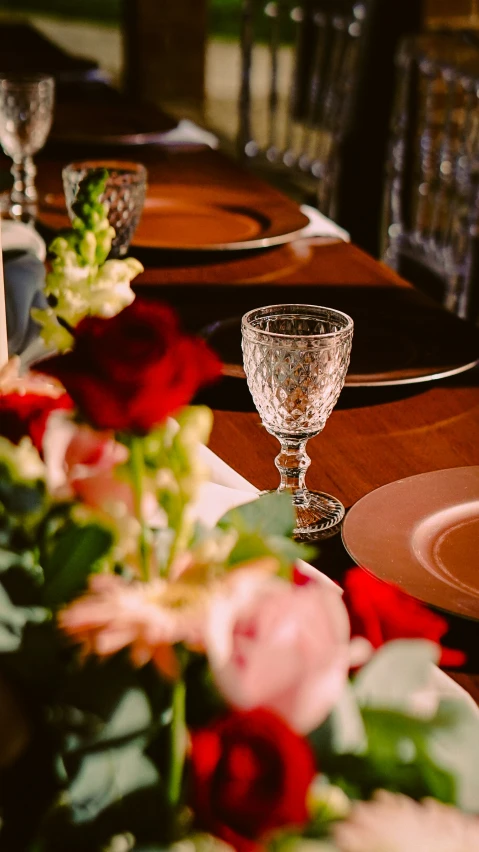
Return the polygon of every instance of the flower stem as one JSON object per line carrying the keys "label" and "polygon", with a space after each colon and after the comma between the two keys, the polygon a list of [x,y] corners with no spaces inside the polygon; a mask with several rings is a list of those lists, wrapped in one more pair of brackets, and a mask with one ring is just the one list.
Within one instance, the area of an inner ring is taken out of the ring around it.
{"label": "flower stem", "polygon": [[174,807],[178,805],[180,798],[184,764],[185,759],[186,739],[185,709],[186,689],[184,680],[180,678],[175,683],[173,688],[172,705],[172,718],[170,732],[170,762],[168,784],[168,797],[170,804]]}
{"label": "flower stem", "polygon": [[143,487],[145,469],[142,438],[137,437],[132,437],[130,447],[130,466],[134,497],[134,505],[135,515],[140,525],[139,548],[139,556],[142,578],[145,582],[149,580],[149,557],[147,535],[147,527],[144,520],[142,507]]}

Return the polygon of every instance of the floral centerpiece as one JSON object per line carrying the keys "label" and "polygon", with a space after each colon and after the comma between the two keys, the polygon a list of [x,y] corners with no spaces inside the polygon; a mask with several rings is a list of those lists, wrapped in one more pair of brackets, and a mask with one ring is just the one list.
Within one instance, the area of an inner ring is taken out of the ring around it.
{"label": "floral centerpiece", "polygon": [[75,327],[71,350],[41,363],[43,377],[15,379],[5,373],[0,407],[0,849],[10,852],[71,852],[182,850],[389,852],[476,849],[479,840],[479,720],[474,704],[442,693],[435,662],[460,662],[460,654],[440,646],[444,621],[422,607],[353,569],[346,579],[345,593],[298,561],[310,553],[290,538],[294,523],[289,497],[271,494],[229,511],[211,528],[201,523],[201,484],[206,475],[198,449],[207,441],[212,417],[208,409],[188,404],[199,388],[219,376],[220,364],[204,342],[182,332],[167,306],[137,300],[111,319],[87,316]]}
{"label": "floral centerpiece", "polygon": [[288,496],[271,494],[227,512],[214,526],[203,522],[206,471],[200,449],[207,441],[213,417],[206,407],[189,405],[198,390],[220,374],[220,363],[204,342],[183,333],[168,306],[135,300],[129,283],[142,268],[135,259],[108,260],[112,234],[101,198],[106,174],[81,184],[72,228],[52,241],[46,289],[50,307],[36,314],[46,344],[64,352],[41,363],[41,372],[20,376],[16,359],[0,371],[0,851],[12,852],[151,852],[171,847],[177,852],[400,852],[468,852],[479,847],[479,721],[476,705],[450,693],[435,664],[461,665],[463,654],[440,644],[448,627],[443,618],[355,567],[346,574],[344,592],[300,561],[311,552],[291,540],[294,515]]}

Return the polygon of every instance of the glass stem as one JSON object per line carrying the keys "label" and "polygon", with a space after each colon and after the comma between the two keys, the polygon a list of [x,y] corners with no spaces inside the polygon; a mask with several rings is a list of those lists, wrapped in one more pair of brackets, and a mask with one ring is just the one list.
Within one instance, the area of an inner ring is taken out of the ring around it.
{"label": "glass stem", "polygon": [[31,156],[25,156],[23,157],[15,157],[13,163],[11,170],[13,177],[13,185],[11,199],[13,204],[35,204],[38,198],[35,184],[36,168]]}
{"label": "glass stem", "polygon": [[295,505],[307,504],[308,492],[305,483],[306,472],[312,462],[306,452],[306,447],[307,439],[279,438],[281,445],[281,450],[275,459],[275,463],[280,473],[281,479],[278,492],[288,491],[292,494]]}

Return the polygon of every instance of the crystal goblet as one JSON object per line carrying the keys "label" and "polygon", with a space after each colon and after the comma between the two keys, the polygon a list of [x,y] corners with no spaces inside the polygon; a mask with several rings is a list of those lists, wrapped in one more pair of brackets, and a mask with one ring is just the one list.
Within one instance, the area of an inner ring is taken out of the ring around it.
{"label": "crystal goblet", "polygon": [[296,513],[295,537],[304,540],[325,537],[333,532],[344,516],[344,507],[338,499],[326,493],[307,490],[304,477],[311,462],[305,450],[307,441],[322,431],[343,387],[349,363],[353,332],[353,321],[349,316],[339,311],[320,306],[287,304],[259,308],[246,313],[242,320],[242,343],[245,371],[250,391],[264,426],[281,443],[281,450],[275,460],[281,478],[278,490],[291,493]]}
{"label": "crystal goblet", "polygon": [[33,155],[43,147],[50,131],[53,115],[55,84],[51,76],[40,74],[13,74],[0,77],[0,143],[5,153],[13,159],[12,173],[13,183],[10,212],[14,219],[30,218],[35,215],[37,198],[35,183],[36,168],[33,162]]}
{"label": "crystal goblet", "polygon": [[71,219],[75,218],[72,208],[81,182],[87,175],[103,169],[108,171],[107,181],[101,200],[108,208],[108,220],[115,230],[115,236],[112,243],[110,257],[123,257],[127,252],[143,211],[147,184],[147,170],[142,164],[134,162],[103,160],[96,160],[71,163],[64,168],[62,174],[65,197],[68,211]]}

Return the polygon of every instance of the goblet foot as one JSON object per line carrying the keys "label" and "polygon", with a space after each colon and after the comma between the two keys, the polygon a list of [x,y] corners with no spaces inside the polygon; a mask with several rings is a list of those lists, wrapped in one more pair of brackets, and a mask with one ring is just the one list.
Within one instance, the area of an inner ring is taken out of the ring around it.
{"label": "goblet foot", "polygon": [[345,509],[342,503],[332,495],[323,492],[307,490],[301,494],[301,502],[296,500],[292,493],[292,499],[296,514],[296,525],[293,531],[293,538],[298,541],[312,541],[329,538],[339,532],[340,526],[345,514]]}
{"label": "goblet foot", "polygon": [[296,524],[293,535],[296,540],[309,541],[327,538],[337,533],[345,514],[345,509],[342,503],[332,495],[322,492],[308,490],[306,494],[306,500],[302,497],[301,503],[297,504],[293,495],[293,503],[296,513]]}

